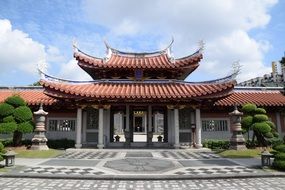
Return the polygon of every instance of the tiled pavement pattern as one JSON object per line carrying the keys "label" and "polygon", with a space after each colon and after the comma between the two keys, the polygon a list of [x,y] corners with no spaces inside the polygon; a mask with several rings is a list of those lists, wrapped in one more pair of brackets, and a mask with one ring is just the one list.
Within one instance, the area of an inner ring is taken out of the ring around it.
{"label": "tiled pavement pattern", "polygon": [[224,175],[231,174],[250,174],[257,173],[257,171],[246,167],[240,166],[233,166],[229,167],[208,167],[190,168],[186,168],[177,172],[176,172],[173,174],[180,175],[195,175],[193,176],[200,175],[217,175],[226,174]]}
{"label": "tiled pavement pattern", "polygon": [[0,178],[0,184],[1,190],[76,190],[90,190],[94,189],[99,190],[133,190],[131,189],[140,190],[184,190],[193,189],[200,190],[198,189],[206,190],[210,189],[211,190],[285,190],[285,178],[260,178],[226,179],[202,180],[160,180],[162,181],[154,180],[150,181],[142,180],[144,181],[122,180],[72,180],[40,179],[14,178]]}
{"label": "tiled pavement pattern", "polygon": [[101,175],[105,173],[97,170],[93,168],[88,168],[64,167],[45,167],[39,166],[37,167],[31,167],[23,170],[18,173],[27,174],[42,174],[47,175],[45,174],[52,175],[54,174],[59,175]]}
{"label": "tiled pavement pattern", "polygon": [[63,154],[58,156],[57,158],[72,159],[98,159],[115,158],[118,154],[118,152],[110,151],[68,151],[70,152],[66,152]]}
{"label": "tiled pavement pattern", "polygon": [[207,159],[216,158],[220,158],[219,156],[210,152],[196,152],[178,151],[177,152],[171,151],[163,151],[159,152],[161,156],[165,158],[178,159]]}

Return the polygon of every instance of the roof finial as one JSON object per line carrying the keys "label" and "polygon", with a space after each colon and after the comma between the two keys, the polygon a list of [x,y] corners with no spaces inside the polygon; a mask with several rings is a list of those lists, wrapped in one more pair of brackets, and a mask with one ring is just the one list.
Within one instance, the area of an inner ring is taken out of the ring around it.
{"label": "roof finial", "polygon": [[238,74],[239,74],[242,66],[240,65],[240,61],[238,60],[232,63],[232,69],[233,75],[232,75],[234,79]]}
{"label": "roof finial", "polygon": [[173,35],[170,43],[165,49],[166,54],[167,52],[168,58],[169,56],[172,60],[173,59],[172,50],[172,45],[174,41],[174,38]]}
{"label": "roof finial", "polygon": [[78,46],[77,48],[78,44],[77,41],[74,37],[72,41],[73,50],[74,52],[78,52]]}
{"label": "roof finial", "polygon": [[37,67],[40,75],[41,80],[42,79],[46,78],[45,77],[44,72],[48,71],[47,70],[47,63],[43,60],[42,60],[38,63]]}
{"label": "roof finial", "polygon": [[199,50],[197,50],[201,53],[202,53],[205,47],[205,42],[202,40],[201,39],[198,43],[199,47]]}
{"label": "roof finial", "polygon": [[105,39],[104,42],[104,43],[107,49],[106,50],[106,54],[105,61],[109,60],[111,57],[112,53],[112,49],[109,45]]}

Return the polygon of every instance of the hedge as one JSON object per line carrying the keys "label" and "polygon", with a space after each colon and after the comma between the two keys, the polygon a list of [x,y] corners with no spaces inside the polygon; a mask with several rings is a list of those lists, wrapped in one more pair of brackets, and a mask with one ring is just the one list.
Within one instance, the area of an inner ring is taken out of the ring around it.
{"label": "hedge", "polygon": [[203,146],[204,147],[212,149],[228,149],[230,146],[230,142],[225,140],[206,140],[202,142]]}

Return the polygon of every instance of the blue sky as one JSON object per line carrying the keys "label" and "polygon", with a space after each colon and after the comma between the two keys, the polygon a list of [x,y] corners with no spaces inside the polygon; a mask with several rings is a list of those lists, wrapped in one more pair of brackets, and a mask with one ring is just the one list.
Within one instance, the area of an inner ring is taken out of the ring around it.
{"label": "blue sky", "polygon": [[259,1],[239,1],[223,0],[191,1],[180,0],[176,1],[166,0],[145,1],[119,0],[94,1],[88,0],[83,1],[41,0],[1,0],[0,5],[0,58],[0,86],[27,85],[39,80],[36,70],[37,64],[48,64],[47,73],[63,78],[78,80],[88,80],[89,76],[80,70],[73,58],[72,41],[76,41],[80,49],[95,56],[103,57],[105,53],[105,47],[103,41],[106,40],[115,48],[132,51],[152,51],[166,47],[174,36],[173,55],[178,58],[192,53],[199,48],[198,41],[203,40],[205,44],[204,58],[201,62],[200,67],[186,80],[195,81],[209,80],[222,77],[230,73],[232,68],[231,64],[238,60],[242,66],[242,71],[238,79],[240,81],[265,74],[271,71],[271,61],[278,60],[284,55],[285,33],[285,1],[269,0]]}

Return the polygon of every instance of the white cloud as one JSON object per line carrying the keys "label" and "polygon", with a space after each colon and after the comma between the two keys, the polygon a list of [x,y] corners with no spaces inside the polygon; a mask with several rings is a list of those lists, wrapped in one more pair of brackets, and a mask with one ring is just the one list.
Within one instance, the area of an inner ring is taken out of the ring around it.
{"label": "white cloud", "polygon": [[[87,15],[90,21],[103,26],[109,29],[109,38],[126,38],[130,36],[134,39],[140,36],[159,36],[161,40],[169,41],[170,37],[174,35],[175,41],[173,49],[175,57],[185,56],[193,52],[197,46],[197,42],[202,39],[206,42],[205,54],[200,67],[194,74],[198,72],[202,80],[225,76],[231,69],[231,64],[238,59],[243,66],[239,80],[244,80],[270,72],[270,67],[263,63],[263,56],[270,47],[270,43],[265,41],[257,41],[248,34],[253,29],[265,28],[270,20],[269,9],[277,3],[277,0],[216,0],[206,0],[202,1],[188,0],[155,0],[135,1],[131,0],[111,1],[113,0],[98,1],[86,0],[83,4],[83,8]],[[155,39],[156,46],[161,47],[165,42],[157,42]],[[125,41],[126,44],[130,42]]]}
{"label": "white cloud", "polygon": [[29,37],[29,35],[19,30],[12,29],[12,26],[9,20],[0,20],[0,65],[1,67],[0,74],[10,71],[20,70],[28,74],[37,74],[37,64],[41,64],[46,62],[45,46],[35,41]]}
{"label": "white cloud", "polygon": [[68,62],[64,64],[62,64],[59,72],[58,76],[64,79],[75,80],[81,81],[88,80],[92,80],[90,76],[85,72],[77,65],[77,61],[74,59],[73,59]]}

